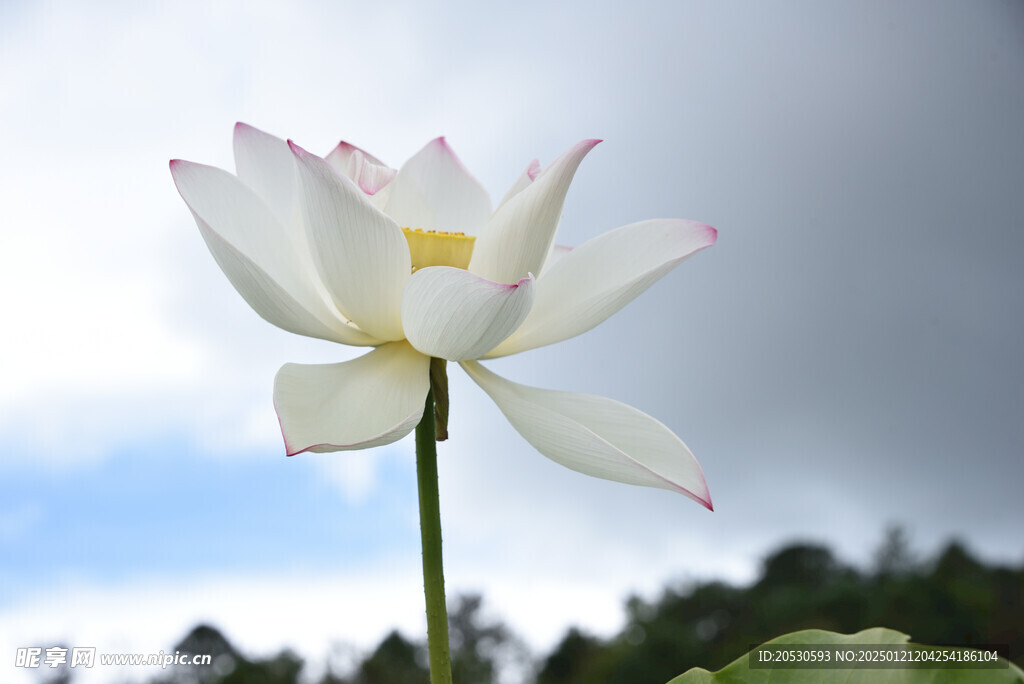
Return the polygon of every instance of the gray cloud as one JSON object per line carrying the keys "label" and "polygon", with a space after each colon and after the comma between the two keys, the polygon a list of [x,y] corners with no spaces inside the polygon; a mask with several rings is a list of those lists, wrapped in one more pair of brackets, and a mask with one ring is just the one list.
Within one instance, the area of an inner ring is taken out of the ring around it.
{"label": "gray cloud", "polygon": [[1009,4],[853,3],[844,5],[684,6],[611,16],[611,11],[577,18],[567,43],[551,44],[533,59],[554,61],[551,78],[567,89],[537,106],[554,121],[594,127],[609,141],[585,161],[566,210],[562,234],[572,244],[624,222],[661,215],[701,219],[719,227],[721,239],[600,328],[574,341],[509,360],[499,369],[512,379],[537,385],[599,393],[635,404],[676,429],[702,459],[717,507],[712,520],[655,492],[621,492],[554,476],[546,466],[525,464],[531,448],[520,441],[472,445],[478,455],[461,464],[481,479],[478,505],[529,496],[529,508],[549,507],[552,527],[569,511],[589,511],[581,528],[613,547],[621,534],[667,563],[675,544],[714,549],[725,559],[750,559],[787,536],[815,536],[862,560],[889,520],[906,524],[920,544],[930,546],[955,533],[989,556],[1016,560],[1024,551],[1015,537],[1024,513],[1017,487],[1024,480],[1021,363],[1024,232],[1024,167],[1022,15]]}
{"label": "gray cloud", "polygon": [[[627,10],[610,3],[524,3],[506,9],[461,2],[441,10],[416,3],[389,9],[305,2],[283,16],[256,3],[217,13],[198,3],[148,14],[126,6],[102,16],[49,6],[38,13],[6,5],[4,51],[0,119],[17,132],[0,192],[16,217],[54,216],[53,226],[91,246],[89,274],[113,272],[137,289],[162,283],[155,306],[178,336],[201,345],[211,371],[181,396],[203,395],[189,411],[238,403],[239,418],[268,405],[273,369],[285,361],[322,362],[355,355],[270,330],[228,289],[175,196],[164,163],[173,155],[229,167],[229,127],[238,118],[323,152],[343,136],[397,165],[429,138],[444,133],[496,200],[535,155],[547,162],[580,138],[605,138],[581,167],[567,203],[559,241],[573,245],[622,224],[653,217],[695,218],[718,227],[721,238],[605,324],[575,340],[490,364],[515,382],[609,396],[639,407],[676,430],[703,462],[717,510],[713,515],[680,496],[586,479],[547,462],[519,438],[468,380],[453,378],[452,440],[442,447],[442,488],[448,559],[459,568],[520,568],[549,578],[587,576],[623,592],[682,574],[749,573],[765,550],[794,535],[822,539],[863,560],[888,521],[903,522],[921,547],[957,533],[989,557],[1020,559],[1022,408],[1024,168],[1024,13],[1015,2],[921,2],[898,3],[640,3]],[[75,189],[74,220],[58,225],[68,203],[52,202],[44,181]],[[79,252],[54,238],[54,250],[77,263]],[[199,429],[180,411],[167,413],[180,429]],[[109,302],[82,301],[99,321]],[[37,72],[12,68],[33,58]]]}

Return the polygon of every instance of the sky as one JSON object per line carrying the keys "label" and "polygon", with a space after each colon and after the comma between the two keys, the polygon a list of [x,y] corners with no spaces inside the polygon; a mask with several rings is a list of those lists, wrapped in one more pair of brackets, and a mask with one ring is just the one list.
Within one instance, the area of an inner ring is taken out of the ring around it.
{"label": "sky", "polygon": [[497,202],[533,158],[547,164],[579,139],[604,139],[582,164],[568,195],[557,241],[571,246],[626,223],[666,216],[715,225],[720,238],[601,326],[573,340],[488,363],[503,376],[526,385],[609,396],[654,416],[682,437],[702,463],[715,505],[713,513],[674,493],[590,479],[548,461],[523,441],[481,390],[452,367],[450,440],[438,448],[448,594],[483,591],[487,606],[541,654],[573,623],[603,636],[618,629],[630,593],[653,597],[664,584],[716,577],[749,582],[770,550],[793,539],[829,544],[844,561],[866,565],[887,524],[903,525],[922,558],[955,536],[988,562],[1024,562],[1024,459],[1024,192],[1024,10],[1018,2],[786,3],[694,2],[474,4],[314,2],[0,3],[0,206],[0,282],[7,322],[0,346],[0,653],[0,679],[33,682],[35,673],[12,667],[16,647],[72,644],[106,652],[167,650],[200,620],[213,623],[248,654],[268,655],[287,645],[317,663],[370,648],[392,627],[414,636],[424,629],[412,438],[372,450],[286,457],[270,398],[274,374],[285,362],[324,363],[355,359],[360,350],[291,335],[260,320],[222,276],[172,183],[166,162],[177,157],[233,170],[231,130],[239,120],[323,154],[344,138],[396,167],[441,134]]}

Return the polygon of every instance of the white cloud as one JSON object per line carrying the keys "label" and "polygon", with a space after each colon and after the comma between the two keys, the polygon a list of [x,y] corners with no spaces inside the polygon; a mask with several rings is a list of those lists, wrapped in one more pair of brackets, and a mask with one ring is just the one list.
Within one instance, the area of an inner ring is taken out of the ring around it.
{"label": "white cloud", "polygon": [[341,492],[349,503],[357,506],[365,502],[377,485],[377,471],[385,452],[381,449],[332,454],[325,458],[318,458],[316,462],[318,468],[329,482]]}
{"label": "white cloud", "polygon": [[[116,586],[71,580],[0,610],[0,645],[7,654],[20,647],[95,646],[98,653],[154,653],[168,650],[201,621],[216,627],[248,657],[266,657],[286,646],[295,649],[315,669],[341,644],[366,652],[376,646],[391,629],[398,629],[408,638],[420,638],[426,632],[418,553],[379,562],[373,567],[339,568],[335,574],[295,572],[280,575],[240,574],[184,578],[147,578]],[[486,610],[504,620],[537,654],[551,648],[569,625],[582,624],[595,633],[609,635],[621,627],[623,596],[599,582],[584,578],[571,581],[546,579],[526,583],[514,573],[492,569],[466,583],[462,572],[450,573],[447,581],[450,599],[464,587],[484,591]],[[156,672],[137,668],[120,672],[108,667],[76,672],[76,680],[84,683],[108,681],[122,675],[136,679],[150,678]],[[12,683],[35,681],[38,671],[4,667],[5,676],[23,677]]]}
{"label": "white cloud", "polygon": [[[0,49],[0,129],[19,132],[7,139],[0,179],[5,228],[0,235],[0,288],[5,294],[5,319],[14,322],[0,343],[0,431],[7,440],[38,453],[41,462],[86,463],[148,430],[193,432],[205,446],[237,448],[241,440],[279,440],[268,406],[273,373],[285,361],[342,361],[358,352],[293,340],[256,317],[217,271],[170,179],[166,160],[177,156],[231,168],[231,127],[238,118],[325,151],[344,135],[398,164],[436,134],[448,132],[465,143],[465,157],[481,159],[492,139],[495,116],[477,116],[495,106],[506,118],[525,109],[524,82],[494,81],[481,58],[454,80],[444,73],[449,57],[415,11],[357,6],[294,5],[284,14],[274,3],[195,3],[164,5],[113,4],[100,8],[57,2],[12,15]],[[349,477],[366,484],[369,472],[360,464]],[[504,185],[517,175],[526,155],[500,179]],[[466,100],[467,92],[486,97],[491,105]]]}

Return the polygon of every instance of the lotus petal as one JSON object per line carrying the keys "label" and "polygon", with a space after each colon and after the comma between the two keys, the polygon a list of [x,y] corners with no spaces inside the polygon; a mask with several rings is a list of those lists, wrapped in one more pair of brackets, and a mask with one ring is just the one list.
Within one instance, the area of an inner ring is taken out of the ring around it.
{"label": "lotus petal", "polygon": [[294,158],[285,141],[239,121],[235,126],[233,140],[234,156],[238,178],[269,206],[280,224],[291,234],[294,226],[294,236],[306,244],[297,199],[298,190]]}
{"label": "lotus petal", "polygon": [[366,194],[374,196],[392,181],[397,171],[361,149],[342,140],[325,159],[336,171],[345,175],[358,185]]}
{"label": "lotus petal", "polygon": [[267,321],[290,332],[353,345],[378,345],[379,340],[348,324],[318,288],[315,276],[311,279],[307,259],[295,246],[284,227],[277,221],[269,207],[236,177],[220,169],[181,160],[173,160],[170,165],[172,175],[181,195],[188,205],[213,256],[232,284],[252,308]]}
{"label": "lotus petal", "polygon": [[661,488],[681,493],[711,510],[712,504],[702,469],[686,445],[662,423],[632,407],[601,396],[545,390],[517,384],[500,377],[476,362],[461,363],[468,374],[495,402],[515,429],[535,448],[548,458],[573,470],[600,478],[626,483]]}
{"label": "lotus petal", "polygon": [[556,258],[538,280],[534,306],[521,327],[487,356],[494,357],[516,353],[568,339],[591,329],[622,308],[688,257],[716,241],[717,231],[709,226],[691,221],[672,219],[661,219],[641,222],[621,227],[596,237]]}
{"label": "lotus petal", "polygon": [[403,341],[386,344],[355,360],[335,364],[319,365],[285,364],[276,375],[274,389],[274,402],[289,456],[305,451],[322,452],[371,448],[396,441],[410,432],[423,416],[425,399],[429,388],[429,359]]}
{"label": "lotus petal", "polygon": [[322,159],[290,143],[298,164],[304,221],[320,276],[339,309],[361,329],[383,340],[399,340],[404,338],[401,325],[400,311],[402,291],[411,272],[411,261],[407,242],[397,224],[371,204],[367,197],[350,179],[337,173]]}
{"label": "lotus petal", "polygon": [[531,184],[541,172],[540,161],[534,158],[506,194],[498,205],[499,209],[513,197]]}
{"label": "lotus petal", "polygon": [[477,240],[469,270],[495,282],[513,282],[529,273],[540,273],[548,257],[562,212],[565,197],[575,172],[583,158],[600,140],[585,140],[571,148],[548,167],[528,186],[513,196],[496,211]]}
{"label": "lotus petal", "polygon": [[525,278],[514,284],[494,283],[462,269],[440,266],[420,269],[408,280],[402,304],[402,321],[409,342],[424,354],[453,361],[479,358],[519,327],[529,311],[533,300],[533,278]]}
{"label": "lotus petal", "polygon": [[470,235],[477,235],[486,223],[491,213],[491,202],[488,194],[481,184],[469,173],[444,139],[440,137],[432,141],[403,165],[392,183],[386,211],[401,226],[416,229],[460,232]]}

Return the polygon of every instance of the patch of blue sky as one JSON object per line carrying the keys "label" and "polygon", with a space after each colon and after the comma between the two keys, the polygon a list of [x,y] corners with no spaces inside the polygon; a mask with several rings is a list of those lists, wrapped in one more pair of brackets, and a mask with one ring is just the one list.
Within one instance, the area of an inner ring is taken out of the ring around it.
{"label": "patch of blue sky", "polygon": [[310,454],[287,458],[278,450],[266,449],[229,457],[204,452],[181,440],[122,448],[92,467],[77,467],[59,471],[26,467],[7,469],[0,483],[0,544],[6,549],[0,560],[0,608],[28,592],[45,591],[46,586],[72,579],[113,584],[135,578],[199,575],[206,573],[255,573],[361,564],[375,557],[419,545],[414,455],[399,445],[385,449],[377,461],[375,483],[366,496],[351,500],[326,478],[316,459],[367,458],[365,453]]}

